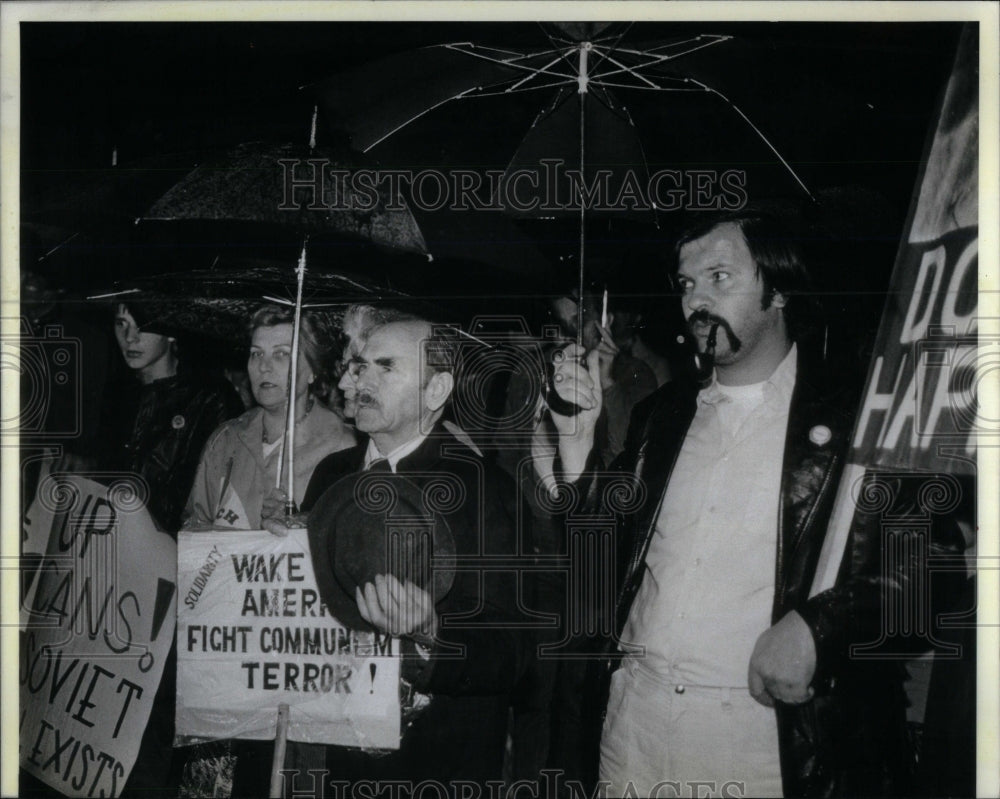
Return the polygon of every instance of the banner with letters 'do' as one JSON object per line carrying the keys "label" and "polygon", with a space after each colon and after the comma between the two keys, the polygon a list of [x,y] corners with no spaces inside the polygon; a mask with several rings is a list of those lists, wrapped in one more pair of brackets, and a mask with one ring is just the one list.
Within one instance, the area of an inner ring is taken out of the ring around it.
{"label": "banner with letters 'do'", "polygon": [[50,474],[40,482],[37,497],[26,515],[22,535],[22,562],[32,566],[23,570],[20,663],[20,767],[68,797],[118,797],[133,768],[174,633],[176,592],[176,544],[170,536],[157,530],[143,504],[141,485],[128,475],[101,475],[107,485],[74,474]]}
{"label": "banner with letters 'do'", "polygon": [[274,739],[279,704],[289,705],[288,740],[366,748],[398,749],[400,734],[399,640],[389,636],[347,630],[322,605],[313,571],[306,529],[279,538],[265,531],[228,530],[181,532],[178,538],[177,708],[176,731],[179,740],[231,738]]}
{"label": "banner with letters 'do'", "polygon": [[906,234],[899,251],[852,446],[850,462],[875,467],[975,475],[977,437],[987,429],[978,404],[977,387],[981,374],[994,373],[998,340],[979,331],[978,298],[978,135],[979,129],[977,32],[974,26],[966,26],[945,95]]}
{"label": "banner with letters 'do'", "polygon": [[[953,513],[961,504],[965,491],[975,489],[978,437],[995,430],[997,421],[984,418],[978,400],[979,381],[995,373],[1000,341],[995,333],[995,320],[980,319],[978,298],[979,204],[979,58],[977,25],[965,24],[915,194],[905,235],[900,245],[845,469],[811,592],[812,596],[835,585],[855,510],[863,506],[868,513],[885,513],[885,557],[896,551],[890,540],[893,530],[924,529],[933,515]],[[907,482],[917,503],[903,515],[886,479],[870,490],[863,481],[868,470]],[[897,626],[916,624],[926,630],[930,628],[922,588],[911,598],[919,616],[908,617],[910,606],[884,610],[901,616]],[[982,321],[993,324],[994,330],[979,328]],[[951,565],[943,561],[933,568],[950,569]]]}

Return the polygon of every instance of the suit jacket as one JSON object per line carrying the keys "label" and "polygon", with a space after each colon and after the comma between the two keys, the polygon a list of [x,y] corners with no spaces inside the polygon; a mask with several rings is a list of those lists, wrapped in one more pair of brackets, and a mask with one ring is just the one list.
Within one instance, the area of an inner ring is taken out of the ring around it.
{"label": "suit jacket", "polygon": [[[518,622],[518,578],[512,563],[527,532],[518,526],[528,516],[518,510],[514,486],[509,477],[439,425],[417,450],[399,461],[396,471],[421,486],[444,477],[450,487],[439,494],[452,496],[443,514],[454,537],[459,565],[452,588],[436,607],[441,621],[438,639],[428,662],[405,658],[402,671],[418,692],[431,695],[430,705],[404,728],[400,751],[385,755],[338,747],[328,748],[327,765],[334,780],[469,780],[481,783],[500,778],[506,737],[508,694],[528,664],[532,641]],[[362,470],[366,443],[328,456],[317,467],[302,503],[303,511],[311,509],[323,492],[344,476]]]}
{"label": "suit jacket", "polygon": [[[795,386],[791,402],[784,455],[775,561],[775,590],[772,609],[773,623],[795,609],[808,623],[816,643],[818,667],[813,683],[816,698],[800,706],[777,704],[783,786],[786,796],[887,795],[901,791],[910,762],[904,727],[903,663],[892,652],[915,643],[898,635],[885,641],[883,611],[891,602],[902,602],[922,575],[914,557],[900,558],[886,571],[881,513],[856,513],[835,587],[810,599],[810,593],[852,431],[857,392],[821,369],[811,368],[806,351],[800,345]],[[696,390],[691,386],[667,384],[636,408],[624,452],[609,471],[644,485],[646,502],[618,520],[620,558],[617,573],[619,591],[612,625],[615,635],[608,650],[615,649],[645,572],[645,562],[668,481],[696,409]],[[593,478],[595,462],[576,485],[584,511],[600,512],[604,480]],[[868,476],[869,485],[886,486],[899,506],[911,501],[897,477]],[[941,524],[931,542],[935,551],[961,551],[959,541]],[[850,645],[881,642],[884,659],[851,659]],[[620,659],[613,656],[604,661],[605,680]]]}

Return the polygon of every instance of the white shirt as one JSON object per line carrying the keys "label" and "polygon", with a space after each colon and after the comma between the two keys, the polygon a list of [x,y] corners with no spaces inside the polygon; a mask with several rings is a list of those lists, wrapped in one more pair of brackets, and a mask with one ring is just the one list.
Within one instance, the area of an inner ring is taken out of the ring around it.
{"label": "white shirt", "polygon": [[386,455],[382,454],[371,438],[369,440],[365,455],[363,470],[368,470],[373,462],[380,459],[385,459],[388,461],[391,471],[395,473],[399,461],[416,450],[428,436],[420,435],[404,444],[398,447]]}
{"label": "white shirt", "polygon": [[699,393],[697,409],[666,490],[644,567],[646,571],[623,634],[623,642],[645,646],[644,665],[669,683],[746,689],[748,663],[758,636],[769,627],[772,607],[782,464],[790,401],[796,374],[795,346],[766,382],[745,386],[723,386],[715,382]]}

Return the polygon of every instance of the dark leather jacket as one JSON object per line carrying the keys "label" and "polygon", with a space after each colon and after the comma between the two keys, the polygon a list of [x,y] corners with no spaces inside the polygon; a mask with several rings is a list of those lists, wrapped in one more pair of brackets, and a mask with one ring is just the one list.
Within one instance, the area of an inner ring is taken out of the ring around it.
{"label": "dark leather jacket", "polygon": [[106,407],[99,459],[101,468],[135,473],[145,481],[148,491],[147,507],[160,529],[173,535],[179,528],[202,450],[211,433],[223,422],[240,414],[244,409],[233,387],[224,379],[180,372],[176,375],[143,385],[132,378],[114,394]]}
{"label": "dark leather jacket", "polygon": [[[813,684],[815,698],[799,707],[778,703],[777,712],[783,785],[785,796],[888,795],[906,791],[906,776],[911,763],[906,741],[903,654],[910,655],[929,647],[929,642],[914,635],[886,634],[885,608],[912,600],[924,575],[917,547],[903,548],[906,556],[886,561],[887,519],[924,519],[919,531],[928,533],[931,552],[961,552],[960,536],[945,538],[950,527],[939,523],[945,516],[920,507],[912,499],[920,490],[907,475],[869,475],[863,492],[887,501],[856,514],[835,587],[809,599],[821,547],[832,512],[851,432],[858,393],[811,366],[800,347],[784,454],[772,621],[776,622],[791,610],[797,610],[813,631],[818,665]],[[574,487],[584,512],[605,514],[613,482],[617,486],[619,507],[629,506],[630,513],[618,515],[618,598],[615,605],[609,653],[614,650],[642,580],[645,560],[666,486],[696,408],[696,389],[668,383],[636,408],[625,450],[609,471],[593,480],[595,472],[585,473]],[[605,680],[621,658],[611,653],[603,668]],[[873,645],[860,657],[851,657],[851,645]],[[912,523],[895,531],[905,537],[918,529]],[[623,476],[631,486],[631,499],[623,499]]]}

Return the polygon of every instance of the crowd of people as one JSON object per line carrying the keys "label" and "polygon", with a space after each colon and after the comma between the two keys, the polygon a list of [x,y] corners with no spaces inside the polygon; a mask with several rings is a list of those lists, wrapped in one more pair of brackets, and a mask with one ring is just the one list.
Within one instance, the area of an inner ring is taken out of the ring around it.
{"label": "crowd of people", "polygon": [[[949,768],[959,796],[975,782],[968,752],[956,753],[953,744],[971,731],[971,707],[951,706],[940,752],[919,744],[907,723],[904,661],[888,640],[882,658],[852,659],[851,646],[881,640],[884,608],[924,578],[908,560],[886,563],[879,516],[857,514],[835,585],[812,591],[864,377],[829,362],[815,333],[809,268],[791,236],[766,214],[748,211],[716,217],[684,233],[663,263],[664,297],[635,306],[571,292],[551,303],[561,336],[534,340],[542,368],[495,370],[484,380],[467,369],[468,340],[403,306],[351,305],[335,331],[309,310],[302,313],[294,397],[289,396],[294,316],[289,308],[265,303],[248,322],[247,378],[253,404],[246,408],[230,381],[188,369],[180,334],[145,318],[141,303],[113,307],[114,336],[132,381],[127,390],[109,393],[96,448],[86,456],[65,449],[58,470],[113,468],[139,474],[150,486],[148,510],[161,530],[266,529],[277,535],[311,523],[326,494],[348,476],[375,470],[404,476],[419,487],[442,474],[457,482],[461,499],[445,513],[458,558],[531,556],[539,565],[524,571],[459,569],[446,596],[382,573],[359,587],[353,601],[366,628],[397,636],[418,655],[402,661],[401,678],[421,697],[394,752],[293,743],[287,749],[285,795],[305,795],[295,776],[318,770],[340,783],[434,780],[457,791],[498,781],[533,786],[536,795],[602,786],[606,796],[905,796],[919,791],[918,769]],[[180,789],[188,748],[174,746],[172,662],[168,665],[125,796],[175,795]],[[273,749],[267,742],[234,742],[233,796],[266,795]],[[545,570],[546,558],[571,555],[570,539],[595,526],[612,532],[596,563],[572,560],[574,572]],[[960,518],[936,518],[930,540],[935,553],[960,556],[966,547]],[[488,410],[470,422],[460,388],[475,380]],[[935,611],[961,608],[966,586],[935,592]],[[317,575],[337,568],[326,554],[312,553]],[[23,775],[23,792],[43,793],[43,786]],[[294,444],[285,432],[294,414]],[[294,447],[290,482],[286,450]]]}

